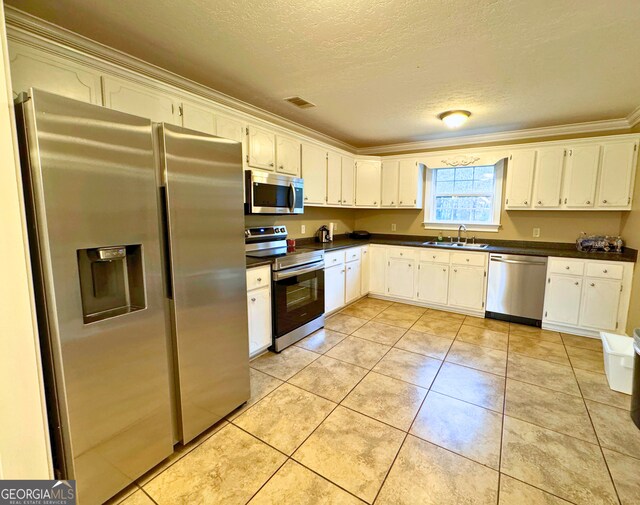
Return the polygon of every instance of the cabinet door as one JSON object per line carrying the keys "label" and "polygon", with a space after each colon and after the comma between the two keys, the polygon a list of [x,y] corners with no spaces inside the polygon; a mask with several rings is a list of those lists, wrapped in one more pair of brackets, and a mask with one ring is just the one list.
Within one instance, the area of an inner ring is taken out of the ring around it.
{"label": "cabinet door", "polygon": [[550,148],[542,148],[538,150],[536,164],[533,203],[534,208],[545,209],[559,208],[561,205],[561,193],[563,172],[566,150],[562,147],[554,147]]}
{"label": "cabinet door", "polygon": [[547,279],[547,283],[545,291],[544,316],[545,321],[574,325],[578,325],[582,287],[582,278],[550,274]]}
{"label": "cabinet door", "polygon": [[448,298],[449,270],[449,265],[430,263],[423,262],[419,264],[417,292],[417,298],[422,301],[439,304],[447,304]]}
{"label": "cabinet door", "polygon": [[399,166],[398,189],[398,203],[399,207],[416,208],[422,208],[423,188],[423,171],[422,166],[413,159],[400,160]]}
{"label": "cabinet door", "polygon": [[271,345],[272,341],[271,309],[270,292],[269,287],[248,292],[247,296],[249,336],[249,351],[251,355],[266,348]]}
{"label": "cabinet door", "polygon": [[510,209],[522,209],[531,207],[531,201],[536,154],[536,150],[523,150],[511,153],[507,166],[507,178],[506,189],[505,208]]}
{"label": "cabinet door", "polygon": [[330,268],[326,268],[324,272],[325,276],[325,312],[329,313],[338,309],[345,305],[345,265],[339,265]]}
{"label": "cabinet door", "polygon": [[381,166],[380,162],[374,161],[356,161],[356,191],[355,206],[375,207],[379,206],[381,190]]}
{"label": "cabinet door", "polygon": [[367,295],[370,290],[370,254],[368,245],[361,248],[361,295]]}
{"label": "cabinet door", "polygon": [[391,160],[383,162],[381,168],[382,173],[381,178],[381,207],[398,207],[398,188],[399,166],[399,161]]}
{"label": "cabinet door", "polygon": [[176,107],[174,97],[148,87],[110,76],[103,76],[104,105],[109,108],[149,119],[155,122],[164,122],[177,124]]}
{"label": "cabinet door", "polygon": [[353,206],[355,197],[355,159],[348,156],[341,156],[341,168],[342,172],[341,179],[342,191],[341,206]]}
{"label": "cabinet door", "polygon": [[369,292],[376,294],[386,294],[386,272],[387,266],[386,249],[382,247],[369,246],[369,259],[370,263],[369,274]]}
{"label": "cabinet door", "polygon": [[70,98],[102,106],[102,98],[100,80],[100,75],[92,70],[51,54],[13,41],[9,41],[8,49],[10,62],[11,79],[14,99],[22,92],[26,92],[32,87]]}
{"label": "cabinet door", "polygon": [[241,120],[218,114],[217,114],[215,119],[216,131],[217,136],[240,142],[243,142],[245,136],[244,133],[244,126]]}
{"label": "cabinet door", "polygon": [[406,298],[413,298],[414,294],[414,284],[415,264],[415,260],[409,260],[392,258],[387,261],[387,292],[390,296],[394,296]]}
{"label": "cabinet door", "polygon": [[342,175],[341,157],[337,152],[329,151],[327,155],[327,204],[332,205],[340,205],[342,202],[342,185],[341,181]]}
{"label": "cabinet door", "polygon": [[277,138],[277,148],[276,152],[277,162],[276,171],[282,173],[295,176],[299,176],[300,172],[301,155],[300,148],[300,142],[292,138],[278,135]]}
{"label": "cabinet door", "polygon": [[630,207],[633,190],[632,183],[634,179],[634,168],[637,151],[637,142],[626,141],[628,142],[617,142],[603,145],[603,150],[600,174],[600,181],[597,202],[597,207]]}
{"label": "cabinet door", "polygon": [[476,310],[481,310],[484,308],[485,276],[485,270],[481,267],[469,267],[452,265],[450,268],[448,304],[452,306]]}
{"label": "cabinet door", "polygon": [[587,146],[571,147],[568,151],[565,179],[563,188],[564,198],[564,205],[568,208],[589,208],[593,207],[596,194],[596,187],[598,172],[600,145],[589,145]]}
{"label": "cabinet door", "polygon": [[355,300],[361,296],[361,260],[346,263],[346,275],[345,280],[346,284],[345,289],[345,302],[348,304]]}
{"label": "cabinet door", "polygon": [[320,147],[310,144],[302,143],[302,176],[304,179],[304,204],[310,204],[323,205],[326,203],[327,193],[326,181],[327,171],[327,151]]}
{"label": "cabinet door", "polygon": [[583,287],[580,314],[580,326],[612,331],[616,330],[618,326],[617,321],[621,290],[621,282],[616,280],[590,278],[586,278]]}
{"label": "cabinet door", "polygon": [[182,126],[194,130],[214,135],[216,134],[215,116],[213,111],[201,106],[187,102],[182,102]]}
{"label": "cabinet door", "polygon": [[248,164],[250,167],[267,170],[274,170],[275,164],[275,135],[270,131],[257,126],[249,125],[247,137],[248,141],[247,147],[248,151]]}

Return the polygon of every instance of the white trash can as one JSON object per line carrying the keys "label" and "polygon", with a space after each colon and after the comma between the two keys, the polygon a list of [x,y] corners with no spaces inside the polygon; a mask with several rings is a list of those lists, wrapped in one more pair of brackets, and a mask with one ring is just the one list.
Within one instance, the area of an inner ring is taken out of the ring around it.
{"label": "white trash can", "polygon": [[603,345],[604,361],[605,370],[609,385],[612,390],[618,391],[630,395],[632,392],[634,360],[633,338],[623,335],[601,332],[600,334]]}

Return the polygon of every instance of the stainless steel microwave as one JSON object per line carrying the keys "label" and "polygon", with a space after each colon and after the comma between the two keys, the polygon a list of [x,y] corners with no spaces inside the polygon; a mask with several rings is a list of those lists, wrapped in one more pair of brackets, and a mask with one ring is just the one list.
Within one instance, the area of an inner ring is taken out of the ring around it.
{"label": "stainless steel microwave", "polygon": [[254,171],[245,171],[245,214],[302,214],[304,210],[304,202],[303,179],[285,175],[258,172]]}

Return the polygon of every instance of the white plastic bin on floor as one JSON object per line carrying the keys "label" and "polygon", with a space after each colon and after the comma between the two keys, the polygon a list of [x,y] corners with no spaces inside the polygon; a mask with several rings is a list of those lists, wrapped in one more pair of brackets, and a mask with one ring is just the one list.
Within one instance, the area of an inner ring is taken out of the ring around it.
{"label": "white plastic bin on floor", "polygon": [[634,358],[633,342],[633,338],[628,336],[601,332],[600,335],[603,343],[604,361],[605,370],[609,385],[612,390],[618,391],[627,394],[631,394],[632,390]]}

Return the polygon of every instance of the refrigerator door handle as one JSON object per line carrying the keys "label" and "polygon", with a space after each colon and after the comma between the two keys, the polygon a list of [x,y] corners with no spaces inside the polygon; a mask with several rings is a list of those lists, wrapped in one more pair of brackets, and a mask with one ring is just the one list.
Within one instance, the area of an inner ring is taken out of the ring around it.
{"label": "refrigerator door handle", "polygon": [[295,187],[293,183],[290,183],[289,188],[290,186],[290,191],[291,197],[290,199],[292,203],[291,202],[290,211],[293,213],[295,209],[296,205],[296,192]]}

